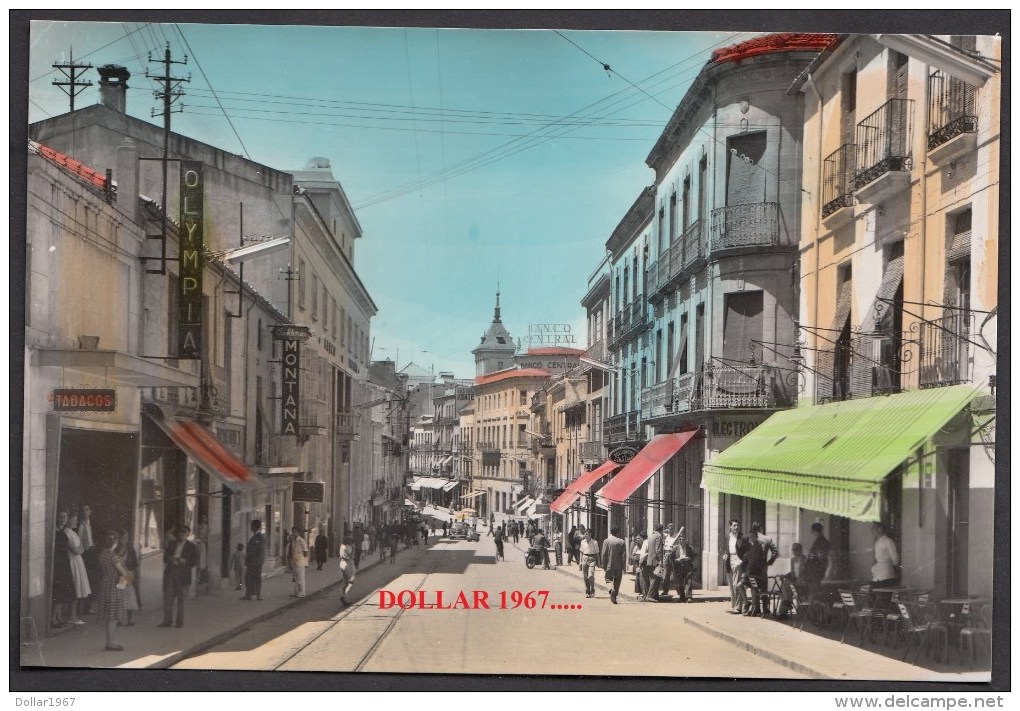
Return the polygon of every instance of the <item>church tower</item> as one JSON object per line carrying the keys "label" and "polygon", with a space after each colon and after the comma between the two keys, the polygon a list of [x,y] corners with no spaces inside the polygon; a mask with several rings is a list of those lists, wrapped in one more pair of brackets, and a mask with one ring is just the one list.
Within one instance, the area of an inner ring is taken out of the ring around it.
{"label": "church tower", "polygon": [[499,292],[497,287],[494,319],[486,332],[481,339],[481,343],[471,352],[475,355],[476,369],[476,377],[514,367],[513,357],[516,351],[516,347],[510,334],[501,321],[499,297]]}

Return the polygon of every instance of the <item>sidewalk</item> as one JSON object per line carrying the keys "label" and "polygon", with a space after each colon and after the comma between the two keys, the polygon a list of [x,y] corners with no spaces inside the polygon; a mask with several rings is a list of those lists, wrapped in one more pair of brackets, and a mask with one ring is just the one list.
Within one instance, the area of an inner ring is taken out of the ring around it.
{"label": "sidewalk", "polygon": [[[799,630],[790,623],[767,618],[745,617],[725,613],[730,608],[728,591],[694,590],[694,602],[675,606],[685,624],[730,643],[736,647],[815,679],[980,682],[990,681],[990,672],[965,670],[951,664],[923,667],[900,661],[901,653],[882,648],[883,653],[849,643],[841,644],[838,639],[807,629]],[[553,569],[576,580],[578,595],[584,592],[582,576],[577,564],[564,564]],[[619,598],[637,603],[637,594],[633,592],[633,575],[625,574]],[[608,595],[608,588],[604,583],[604,572],[600,568],[596,574],[596,586],[599,596]],[[527,542],[511,545],[526,553]]]}
{"label": "sidewalk", "polygon": [[[58,630],[55,635],[41,638],[41,647],[24,643],[28,638],[22,633],[21,662],[23,666],[122,668],[165,668],[209,645],[232,636],[241,628],[262,621],[303,600],[291,596],[293,589],[292,577],[283,567],[262,582],[262,600],[240,601],[243,592],[227,587],[189,598],[185,604],[185,622],[182,628],[159,628],[162,618],[162,599],[151,595],[143,601],[144,609],[134,613],[134,625],[118,627],[116,640],[126,648],[119,652],[105,650],[105,625],[93,615],[83,616],[87,623],[81,627]],[[320,572],[313,563],[306,570],[306,596],[338,595],[338,558],[328,559]],[[379,563],[378,551],[362,561],[361,572],[373,568]],[[428,548],[420,546],[401,549],[413,553]],[[430,537],[430,546],[440,539]]]}

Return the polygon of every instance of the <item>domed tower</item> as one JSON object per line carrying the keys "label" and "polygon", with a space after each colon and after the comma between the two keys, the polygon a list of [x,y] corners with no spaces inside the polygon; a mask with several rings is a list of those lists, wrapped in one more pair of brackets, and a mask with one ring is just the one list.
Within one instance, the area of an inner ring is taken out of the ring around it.
{"label": "domed tower", "polygon": [[481,343],[471,352],[475,355],[476,369],[476,377],[513,367],[513,356],[517,350],[509,332],[502,323],[500,314],[499,293],[497,288],[494,318],[485,334],[481,339]]}

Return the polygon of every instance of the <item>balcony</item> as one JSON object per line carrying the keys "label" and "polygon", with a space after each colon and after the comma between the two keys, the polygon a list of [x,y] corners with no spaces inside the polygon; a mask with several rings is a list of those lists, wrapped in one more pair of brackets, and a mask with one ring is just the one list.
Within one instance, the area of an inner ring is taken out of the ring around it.
{"label": "balcony", "polygon": [[[687,227],[684,231],[680,241],[683,245],[683,269],[691,269],[705,261],[707,254],[705,221],[699,219]],[[671,255],[671,268],[673,260],[673,255]]]}
{"label": "balcony", "polygon": [[771,408],[791,403],[780,402],[777,393],[776,373],[773,369],[765,366],[730,365],[724,364],[704,370],[701,375],[701,391],[697,409],[709,410],[716,409]]}
{"label": "balcony", "polygon": [[579,455],[582,462],[586,464],[599,464],[605,459],[604,450],[604,446],[602,440],[595,441],[579,442]]}
{"label": "balcony", "polygon": [[852,214],[852,210],[843,210],[854,206],[856,153],[857,149],[856,144],[844,144],[823,161],[822,204],[821,216],[828,229],[833,230],[844,224]]}
{"label": "balcony", "polygon": [[930,156],[935,163],[946,163],[960,155],[976,148],[978,120],[976,106],[976,89],[959,79],[936,71],[929,78],[929,117],[927,131],[927,145]]}
{"label": "balcony", "polygon": [[969,342],[974,331],[971,311],[954,310],[939,319],[921,322],[920,339],[919,387],[926,388],[950,386],[971,381]]}
{"label": "balcony", "polygon": [[668,378],[666,381],[647,387],[643,390],[641,416],[642,420],[646,420],[666,416],[672,412],[674,381]]}
{"label": "balcony", "polygon": [[661,252],[656,262],[649,267],[646,273],[648,277],[647,295],[650,301],[661,301],[662,294],[668,289],[683,272],[684,264],[683,256],[684,252],[684,245],[682,237]]}
{"label": "balcony", "polygon": [[494,453],[498,454],[501,452],[501,448],[498,442],[483,441],[476,444],[476,449],[484,454],[487,453]]}
{"label": "balcony", "polygon": [[778,203],[762,202],[764,203],[750,203],[725,207],[714,210],[712,214],[713,237],[712,248],[713,254],[719,251],[732,249],[770,247],[779,245]]}
{"label": "balcony", "polygon": [[635,410],[627,413],[606,418],[603,441],[607,447],[628,442],[638,441],[643,438],[639,422],[639,411]]}
{"label": "balcony", "polygon": [[[334,434],[337,439],[341,441],[353,441],[359,439],[360,412],[350,411],[334,412]],[[420,451],[416,445],[415,451]]]}
{"label": "balcony", "polygon": [[885,197],[906,187],[909,182],[909,172],[912,167],[911,143],[912,139],[913,101],[906,99],[890,99],[880,108],[858,123],[856,134],[856,168],[854,181],[858,200],[865,203],[878,204]]}

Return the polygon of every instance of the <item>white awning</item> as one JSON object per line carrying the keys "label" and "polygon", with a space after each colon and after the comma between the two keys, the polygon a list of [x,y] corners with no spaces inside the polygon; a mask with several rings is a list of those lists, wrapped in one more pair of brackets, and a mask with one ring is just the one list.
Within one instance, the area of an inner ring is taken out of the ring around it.
{"label": "white awning", "polygon": [[453,459],[452,455],[445,457],[440,463],[439,466],[445,466],[451,463]]}
{"label": "white awning", "polygon": [[460,498],[463,500],[468,500],[473,499],[486,493],[485,491],[478,490],[474,490],[474,491],[464,494]]}
{"label": "white awning", "polygon": [[449,492],[461,483],[458,481],[450,481],[443,485],[442,490],[445,492]]}

